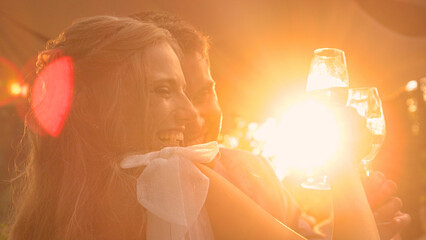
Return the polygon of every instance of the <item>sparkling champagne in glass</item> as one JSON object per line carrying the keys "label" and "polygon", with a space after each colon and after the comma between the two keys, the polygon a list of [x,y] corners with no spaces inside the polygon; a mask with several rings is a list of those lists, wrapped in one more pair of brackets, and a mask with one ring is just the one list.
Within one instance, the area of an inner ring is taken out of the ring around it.
{"label": "sparkling champagne in glass", "polygon": [[[346,106],[348,94],[349,81],[344,51],[334,48],[322,48],[314,50],[314,56],[311,63],[307,83],[306,91],[309,99],[322,104],[328,107],[341,107]],[[325,190],[330,189],[330,186],[324,173],[320,171],[312,171],[312,169],[307,172],[307,180],[301,185],[306,188]]]}
{"label": "sparkling champagne in glass", "polygon": [[383,113],[381,101],[377,89],[374,87],[368,87],[364,88],[360,88],[350,89],[348,99],[347,105],[355,108],[359,115],[365,118],[367,123],[367,127],[371,134],[372,140],[372,144],[370,152],[362,160],[362,162],[366,173],[369,177],[370,169],[369,163],[374,159],[378,152],[384,140],[385,135],[386,131],[385,125],[385,121]]}
{"label": "sparkling champagne in glass", "polygon": [[347,89],[349,86],[349,82],[346,64],[345,55],[343,51],[338,49],[332,48],[322,48],[314,50],[314,56],[311,63],[307,83],[306,92],[328,91],[331,89],[339,88],[343,88]]}

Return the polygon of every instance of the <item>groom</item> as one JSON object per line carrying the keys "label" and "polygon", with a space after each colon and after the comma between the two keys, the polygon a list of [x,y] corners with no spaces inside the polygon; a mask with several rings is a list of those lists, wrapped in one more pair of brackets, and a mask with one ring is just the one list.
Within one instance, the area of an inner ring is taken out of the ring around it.
{"label": "groom", "polygon": [[[177,41],[183,52],[182,67],[187,84],[187,94],[198,113],[198,119],[188,126],[185,133],[185,144],[190,145],[204,143],[216,140],[221,129],[222,113],[215,90],[215,83],[210,74],[207,37],[203,35],[192,26],[177,17],[162,12],[143,12],[132,16],[145,22],[150,22],[169,31]],[[302,214],[293,198],[282,187],[272,168],[267,161],[248,152],[232,149],[220,148],[221,157],[215,163],[214,169],[277,219],[281,221],[308,239],[327,238],[314,231]],[[366,193],[377,222],[392,222],[384,225],[380,225],[379,230],[382,239],[390,239],[399,233],[410,221],[410,216],[399,211],[402,205],[401,199],[392,197],[396,190],[396,183],[386,179],[380,172],[374,172],[365,185]],[[331,233],[326,234],[329,238]]]}

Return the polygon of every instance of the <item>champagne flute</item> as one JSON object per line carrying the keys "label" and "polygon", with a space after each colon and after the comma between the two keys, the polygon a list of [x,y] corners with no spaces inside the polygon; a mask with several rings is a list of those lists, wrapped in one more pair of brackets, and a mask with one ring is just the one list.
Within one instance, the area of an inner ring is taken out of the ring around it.
{"label": "champagne flute", "polygon": [[325,91],[330,89],[339,88],[348,88],[349,84],[345,55],[343,51],[339,49],[331,48],[322,48],[314,50],[314,56],[311,63],[306,88],[306,92],[310,92]]}
{"label": "champagne flute", "polygon": [[[322,48],[314,50],[314,56],[311,63],[307,82],[306,91],[309,99],[323,104],[328,107],[342,107],[346,105],[347,101],[349,82],[344,51],[334,48]],[[327,180],[327,177],[321,169],[309,169],[307,172],[307,180],[301,184],[306,188],[322,190],[329,190],[330,186]]]}
{"label": "champagne flute", "polygon": [[362,163],[366,174],[368,177],[370,174],[370,163],[376,156],[384,140],[386,132],[385,123],[382,107],[381,100],[378,93],[377,88],[373,87],[366,87],[364,88],[360,88],[350,89],[348,98],[347,105],[356,109],[359,115],[365,118],[367,123],[367,127],[371,134],[372,138],[372,144],[370,152],[362,159]]}

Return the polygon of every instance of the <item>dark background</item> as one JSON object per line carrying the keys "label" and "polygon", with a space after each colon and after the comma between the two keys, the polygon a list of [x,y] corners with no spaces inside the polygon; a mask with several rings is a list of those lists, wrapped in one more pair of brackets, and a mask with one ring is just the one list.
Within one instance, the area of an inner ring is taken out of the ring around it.
{"label": "dark background", "polygon": [[[212,75],[218,83],[217,89],[224,114],[224,133],[235,127],[235,118],[241,118],[249,122],[253,121],[262,122],[267,118],[278,116],[285,105],[290,105],[295,97],[303,93],[313,49],[324,47],[342,48],[346,54],[351,87],[376,86],[383,100],[388,132],[383,148],[375,162],[375,168],[383,171],[399,185],[398,195],[403,198],[405,210],[413,216],[413,223],[404,234],[406,239],[415,239],[425,233],[421,230],[420,209],[425,208],[426,171],[425,124],[425,108],[421,89],[411,92],[404,92],[404,85],[411,80],[419,80],[426,75],[426,0],[297,0],[293,1],[285,0],[268,1],[255,0],[239,1],[217,0],[196,1],[190,0],[154,0],[144,1],[128,0],[124,1],[76,0],[59,1],[51,0],[2,0],[0,4],[0,56],[9,60],[19,68],[24,67],[44,46],[47,39],[55,37],[76,18],[101,14],[125,16],[144,10],[162,10],[177,14],[211,37],[211,55]],[[0,180],[9,180],[8,173],[15,147],[23,128],[12,104],[0,107]],[[8,207],[9,191],[7,182],[1,182],[0,204]],[[416,99],[418,109],[414,112],[408,112],[407,99]],[[5,218],[7,210],[2,210],[1,217]],[[417,125],[419,130],[413,130]]]}

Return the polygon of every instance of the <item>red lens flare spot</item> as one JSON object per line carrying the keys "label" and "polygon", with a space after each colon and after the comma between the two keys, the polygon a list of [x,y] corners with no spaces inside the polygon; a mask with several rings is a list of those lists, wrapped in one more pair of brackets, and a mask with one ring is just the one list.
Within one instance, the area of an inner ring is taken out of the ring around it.
{"label": "red lens flare spot", "polygon": [[22,88],[24,85],[22,77],[20,72],[14,64],[8,60],[4,58],[0,57],[0,106],[3,106],[12,103],[15,99],[23,94],[23,89]]}
{"label": "red lens flare spot", "polygon": [[62,57],[47,65],[37,77],[32,88],[32,98],[31,105],[35,119],[45,132],[53,137],[57,137],[60,133],[64,125],[70,109],[73,91],[73,65],[71,57]]}
{"label": "red lens flare spot", "polygon": [[28,84],[24,84],[20,86],[20,95],[25,98],[26,97],[27,97],[29,89]]}

